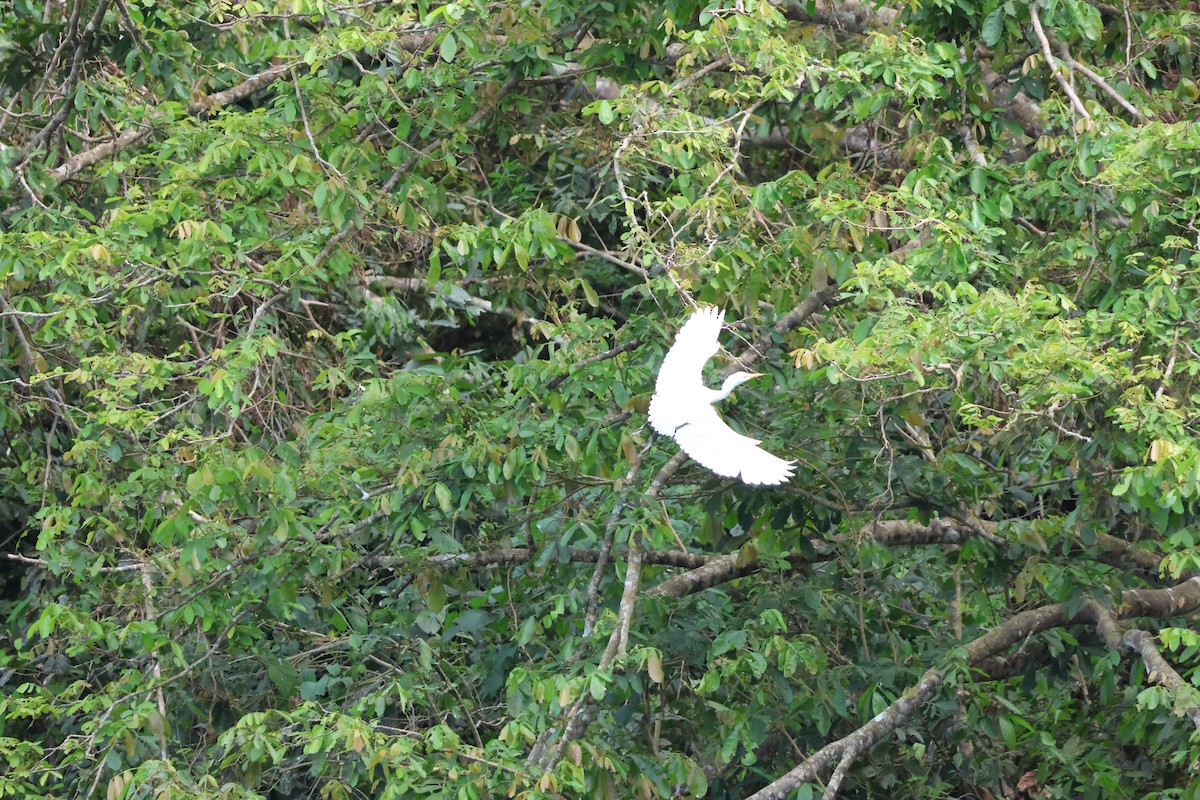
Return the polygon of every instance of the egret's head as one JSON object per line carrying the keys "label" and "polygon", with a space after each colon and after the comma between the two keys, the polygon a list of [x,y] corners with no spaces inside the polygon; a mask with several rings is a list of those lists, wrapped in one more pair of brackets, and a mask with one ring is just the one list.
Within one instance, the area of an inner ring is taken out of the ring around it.
{"label": "egret's head", "polygon": [[721,391],[725,397],[736,387],[754,378],[761,377],[761,373],[738,371],[728,376],[724,381],[722,385]]}

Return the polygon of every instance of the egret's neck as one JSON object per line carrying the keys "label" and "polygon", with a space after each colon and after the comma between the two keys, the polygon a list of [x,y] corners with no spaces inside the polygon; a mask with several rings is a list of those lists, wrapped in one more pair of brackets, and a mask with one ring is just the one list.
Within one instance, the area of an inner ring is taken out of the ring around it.
{"label": "egret's neck", "polygon": [[710,403],[715,403],[728,397],[732,392],[742,381],[738,380],[736,376],[729,376],[723,383],[722,387],[718,390],[713,390],[713,394],[709,400]]}

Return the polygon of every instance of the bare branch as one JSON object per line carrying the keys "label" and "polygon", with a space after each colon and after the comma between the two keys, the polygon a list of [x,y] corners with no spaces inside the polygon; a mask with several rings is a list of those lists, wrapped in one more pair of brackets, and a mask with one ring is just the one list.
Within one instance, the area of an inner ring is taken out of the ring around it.
{"label": "bare branch", "polygon": [[850,745],[845,751],[827,783],[825,790],[822,795],[822,800],[834,800],[839,789],[850,767],[858,757],[860,751],[855,747]]}
{"label": "bare branch", "polygon": [[827,745],[782,777],[750,796],[749,800],[782,800],[798,786],[818,780],[835,760],[840,760],[853,751],[864,752],[895,730],[918,709],[933,696],[945,678],[936,668],[930,668],[917,685],[905,691],[899,699],[849,736]]}
{"label": "bare branch", "polygon": [[990,64],[990,52],[980,48],[975,51],[975,58],[980,67],[984,81],[991,91],[994,103],[1005,112],[1007,116],[1017,123],[1029,138],[1035,139],[1045,133],[1045,128],[1040,119],[1040,108],[1037,102],[1024,92],[1018,90],[1009,97],[1007,91],[1001,91],[1009,89],[1005,77],[995,71]]}
{"label": "bare branch", "polygon": [[[1108,649],[1117,650],[1123,646],[1131,649],[1138,653],[1146,668],[1148,680],[1175,692],[1182,686],[1190,686],[1162,656],[1152,636],[1146,630],[1134,629],[1126,630],[1120,625],[1112,611],[1103,607],[1095,601],[1090,601],[1087,608]],[[1200,729],[1200,709],[1191,707],[1186,712],[1196,727]]]}
{"label": "bare branch", "polygon": [[600,250],[570,239],[566,237],[558,237],[559,241],[562,241],[578,251],[585,254],[590,255],[618,266],[639,276],[644,279],[648,277],[649,273],[646,269],[630,262],[622,259],[606,250]]}
{"label": "bare branch", "polygon": [[[4,553],[3,556],[8,560],[15,562],[48,568],[50,564],[47,560],[40,558],[25,556],[18,553]],[[98,573],[105,574],[139,571],[141,569],[141,565],[134,563],[108,567],[100,567],[94,571]],[[89,567],[87,571],[91,572],[95,568]]]}
{"label": "bare branch", "polygon": [[96,164],[120,150],[141,143],[154,131],[153,125],[144,122],[141,126],[122,133],[115,138],[75,155],[49,171],[49,175],[55,183],[60,183],[72,177],[79,172]]}
{"label": "bare branch", "polygon": [[[160,113],[154,112],[138,126],[94,147],[73,156],[47,173],[55,183],[60,183],[111,156],[118,151],[141,143],[153,132],[155,123],[164,121]],[[226,105],[242,100],[288,73],[292,64],[274,65],[236,85],[195,102],[189,108],[189,113],[198,116],[208,116]]]}

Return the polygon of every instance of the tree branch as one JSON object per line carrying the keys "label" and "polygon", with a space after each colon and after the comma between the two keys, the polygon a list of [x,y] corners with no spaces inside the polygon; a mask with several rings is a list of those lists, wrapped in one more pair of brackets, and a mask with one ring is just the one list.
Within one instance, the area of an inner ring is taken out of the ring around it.
{"label": "tree branch", "polygon": [[[773,328],[774,334],[783,335],[798,327],[811,316],[825,307],[837,294],[837,287],[827,287],[820,290],[814,290],[798,305],[778,321]],[[774,340],[774,336],[769,333],[761,336],[745,351],[722,371],[722,378],[735,372],[748,369],[764,355]]]}
{"label": "tree branch", "polygon": [[[141,143],[155,130],[154,124],[163,121],[162,115],[153,111],[138,127],[120,134],[114,138],[73,156],[48,172],[51,179],[56,183],[64,182],[80,172],[111,156],[118,151]],[[244,99],[279,78],[287,74],[292,65],[279,63],[248,78],[241,83],[192,103],[187,111],[194,116],[207,116],[227,105]]]}
{"label": "tree branch", "polygon": [[290,63],[275,64],[251,76],[241,83],[216,93],[198,99],[189,105],[188,112],[194,116],[206,116],[228,105],[243,100],[276,80],[289,74],[295,65]]}
{"label": "tree branch", "polygon": [[857,34],[864,34],[872,30],[894,26],[899,16],[899,12],[892,8],[870,3],[861,4],[853,0],[842,0],[835,2],[824,0],[811,4],[797,0],[776,0],[775,4],[781,8],[788,19],[804,22],[827,25],[833,28]]}
{"label": "tree branch", "polygon": [[[1089,601],[1087,608],[1093,617],[1094,624],[1108,648],[1115,651],[1125,646],[1138,653],[1144,663],[1149,681],[1162,686],[1172,691],[1176,691],[1183,686],[1190,686],[1162,656],[1151,634],[1144,630],[1136,629],[1124,630],[1112,612],[1095,601]],[[1192,707],[1185,711],[1196,727],[1200,729],[1200,709]]]}
{"label": "tree branch", "polygon": [[81,35],[77,28],[79,13],[83,4],[82,0],[78,0],[73,6],[69,23],[68,37],[74,37],[76,41],[71,68],[61,90],[62,100],[57,110],[48,122],[33,138],[24,153],[17,162],[14,168],[19,169],[25,165],[31,156],[45,145],[64,122],[74,106],[74,93],[82,74],[83,63],[93,41],[96,32],[108,8],[109,0],[101,0],[95,12],[84,28]]}
{"label": "tree branch", "polygon": [[[756,548],[746,547],[733,553],[711,557],[703,564],[663,581],[646,592],[647,596],[668,597],[682,597],[756,572],[762,568]],[[877,520],[863,527],[854,535],[838,537],[834,542],[857,542],[865,539],[896,546],[943,545],[959,544],[969,538],[969,534],[944,521],[935,519],[928,525],[906,520]],[[831,549],[827,552],[793,553],[787,557],[791,569],[797,569],[805,565],[824,562],[836,557]]]}
{"label": "tree branch", "polygon": [[568,371],[555,377],[548,382],[546,387],[548,391],[553,391],[575,372],[584,367],[610,359],[635,349],[642,344],[641,339],[635,339],[617,346],[595,356],[590,357],[574,363],[569,367]]}
{"label": "tree branch", "polygon": [[1011,93],[1011,97],[1000,91],[1001,84],[1008,89],[1005,77],[994,70],[990,63],[991,52],[981,47],[976,49],[974,56],[979,67],[986,86],[991,90],[992,102],[1021,127],[1027,137],[1034,140],[1045,133],[1045,127],[1040,120],[1040,108],[1037,102],[1024,92],[1018,91]]}
{"label": "tree branch", "polygon": [[1139,122],[1145,122],[1146,118],[1135,106],[1121,95],[1100,76],[1088,67],[1075,59],[1071,56],[1065,45],[1061,45],[1061,52],[1065,61],[1074,69],[1078,71],[1094,83]]}
{"label": "tree branch", "polygon": [[[844,759],[849,751],[864,752],[893,731],[934,695],[946,677],[937,667],[930,667],[917,684],[905,691],[899,699],[851,734],[827,745],[783,776],[751,796],[749,800],[782,800],[800,785],[821,779],[834,761]],[[1039,633],[1074,622],[1094,622],[1094,610],[1086,608],[1073,616],[1069,615],[1064,604],[1055,604],[1020,613],[965,646],[967,665],[974,666]],[[1123,592],[1120,605],[1112,613],[1114,619],[1126,619],[1139,616],[1166,617],[1178,616],[1200,608],[1200,577],[1193,577],[1175,586],[1164,589],[1136,589]],[[827,792],[824,800],[833,800]]]}
{"label": "tree branch", "polygon": [[[1136,651],[1141,657],[1147,672],[1147,677],[1150,682],[1158,684],[1170,690],[1175,691],[1184,686],[1192,687],[1180,675],[1162,656],[1158,649],[1153,636],[1144,630],[1132,629],[1126,631],[1122,639],[1122,644]],[[1185,710],[1194,725],[1200,730],[1200,709],[1190,707]]]}
{"label": "tree branch", "polygon": [[1041,23],[1038,13],[1038,2],[1034,0],[1029,7],[1030,15],[1035,33],[1042,47],[1042,51],[1047,63],[1047,67],[1051,70],[1054,77],[1068,97],[1072,106],[1078,114],[1086,119],[1092,118],[1069,83],[1065,78],[1051,51],[1050,44]]}
{"label": "tree branch", "polygon": [[962,139],[967,150],[968,154],[975,163],[982,167],[988,167],[986,158],[969,124],[963,123],[958,128],[959,135]]}

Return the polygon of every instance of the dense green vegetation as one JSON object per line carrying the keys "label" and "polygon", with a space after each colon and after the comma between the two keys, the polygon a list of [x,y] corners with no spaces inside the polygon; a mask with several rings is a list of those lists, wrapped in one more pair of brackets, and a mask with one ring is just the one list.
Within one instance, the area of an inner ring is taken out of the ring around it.
{"label": "dense green vegetation", "polygon": [[[1194,3],[934,0],[891,6],[752,0],[725,3],[596,1],[13,0],[0,16],[0,797],[215,798],[518,797],[1199,798],[1200,428],[1200,141],[1195,64],[1200,18]],[[698,303],[724,307],[729,325],[712,376],[739,363],[767,373],[723,405],[727,419],[798,465],[789,485],[767,489],[714,478],[645,424],[656,369],[677,328]]]}

